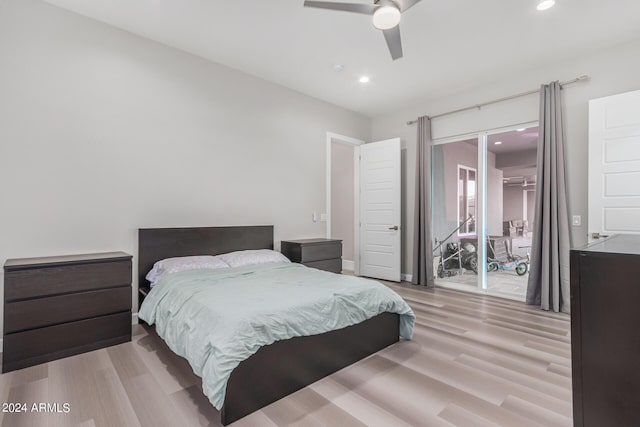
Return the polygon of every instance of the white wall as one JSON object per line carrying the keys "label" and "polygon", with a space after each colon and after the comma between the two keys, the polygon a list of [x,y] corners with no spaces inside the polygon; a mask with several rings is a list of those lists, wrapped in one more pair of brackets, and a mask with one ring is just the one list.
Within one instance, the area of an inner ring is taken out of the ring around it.
{"label": "white wall", "polygon": [[[426,100],[419,105],[410,106],[393,114],[389,114],[373,119],[373,140],[402,137],[403,151],[408,159],[404,171],[403,205],[404,239],[403,272],[410,273],[412,268],[416,126],[407,126],[406,122],[424,114],[435,114],[530,90],[550,81],[571,79],[583,74],[591,75],[591,81],[566,87],[563,92],[569,199],[569,215],[583,215],[582,226],[572,228],[572,238],[574,247],[586,243],[587,203],[588,100],[623,92],[640,89],[640,40],[586,56],[575,58],[563,58],[536,69],[525,70],[520,74],[471,91],[452,95],[444,99]],[[479,111],[475,110],[433,120],[433,137],[437,138],[534,121],[538,120],[538,95],[528,97],[485,107]],[[469,77],[473,79],[473,73],[470,69]]]}
{"label": "white wall", "polygon": [[10,258],[121,250],[137,255],[137,227],[197,226],[275,224],[276,246],[282,238],[316,237],[325,235],[325,223],[312,223],[312,212],[325,212],[325,151],[327,130],[369,140],[371,119],[284,88],[34,0],[3,0],[0,4],[0,181],[2,185],[2,206],[0,210],[0,263]]}
{"label": "white wall", "polygon": [[354,262],[354,223],[355,219],[354,206],[354,146],[335,142],[331,143],[331,153],[332,157],[331,166],[331,238],[342,239],[343,255],[343,260]]}
{"label": "white wall", "polygon": [[523,187],[520,185],[505,185],[503,195],[504,215],[504,221],[519,220],[523,220]]}
{"label": "white wall", "polygon": [[[520,220],[524,219],[524,199],[525,193],[524,188],[520,185],[504,185],[503,201],[504,209],[504,221]],[[532,232],[535,222],[535,187],[529,186],[528,185],[526,194],[527,198],[527,211],[528,231]]]}

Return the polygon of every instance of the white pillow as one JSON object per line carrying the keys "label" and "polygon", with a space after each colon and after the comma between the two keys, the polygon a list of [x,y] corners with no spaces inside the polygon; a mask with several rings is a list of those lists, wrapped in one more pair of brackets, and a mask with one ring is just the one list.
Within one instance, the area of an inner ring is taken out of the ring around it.
{"label": "white pillow", "polygon": [[152,288],[160,278],[167,274],[188,270],[201,269],[210,269],[229,268],[229,264],[217,256],[205,255],[207,256],[192,256],[169,258],[161,260],[155,263],[151,271],[146,275],[146,279],[150,282]]}
{"label": "white pillow", "polygon": [[231,267],[238,267],[269,263],[290,263],[291,261],[279,252],[266,249],[260,250],[248,250],[238,251],[220,255],[218,256]]}

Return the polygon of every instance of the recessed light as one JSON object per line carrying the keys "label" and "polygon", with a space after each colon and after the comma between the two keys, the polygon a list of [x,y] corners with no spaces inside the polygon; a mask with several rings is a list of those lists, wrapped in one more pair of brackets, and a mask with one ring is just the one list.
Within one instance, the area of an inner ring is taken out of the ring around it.
{"label": "recessed light", "polygon": [[543,11],[549,9],[555,5],[555,0],[542,0],[538,3],[537,8],[538,11]]}
{"label": "recessed light", "polygon": [[520,128],[516,130],[519,132],[521,132],[527,129],[524,128]]}
{"label": "recessed light", "polygon": [[502,141],[497,141],[493,143],[496,145],[501,145],[502,143]]}
{"label": "recessed light", "polygon": [[337,63],[333,65],[333,70],[336,72],[340,72],[344,70],[345,66],[343,64],[339,64]]}
{"label": "recessed light", "polygon": [[368,76],[362,76],[359,78],[359,82],[365,84],[370,82],[370,77]]}

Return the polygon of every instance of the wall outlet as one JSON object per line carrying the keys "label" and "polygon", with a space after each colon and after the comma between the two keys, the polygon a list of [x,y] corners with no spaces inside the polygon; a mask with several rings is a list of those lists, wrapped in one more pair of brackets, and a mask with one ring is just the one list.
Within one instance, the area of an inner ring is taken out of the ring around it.
{"label": "wall outlet", "polygon": [[579,215],[573,215],[572,220],[572,225],[575,226],[581,226],[581,216]]}
{"label": "wall outlet", "polygon": [[320,216],[320,221],[323,222],[327,222],[327,214],[325,213],[321,213]]}

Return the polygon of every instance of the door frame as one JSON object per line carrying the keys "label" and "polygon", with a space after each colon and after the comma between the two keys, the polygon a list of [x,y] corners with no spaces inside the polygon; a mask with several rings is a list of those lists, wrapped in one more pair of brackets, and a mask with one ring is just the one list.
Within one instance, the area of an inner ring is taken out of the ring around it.
{"label": "door frame", "polygon": [[[332,198],[331,190],[332,182],[332,144],[337,143],[354,147],[354,219],[354,237],[353,235],[354,249],[353,270],[355,275],[359,275],[359,197],[357,197],[357,192],[359,188],[360,165],[359,160],[359,146],[365,144],[365,141],[336,133],[327,131],[326,136],[326,227],[325,234],[326,238],[331,238],[332,226],[331,210],[332,206],[331,200]],[[343,269],[345,267],[343,259]]]}

